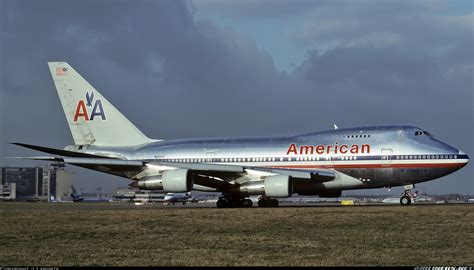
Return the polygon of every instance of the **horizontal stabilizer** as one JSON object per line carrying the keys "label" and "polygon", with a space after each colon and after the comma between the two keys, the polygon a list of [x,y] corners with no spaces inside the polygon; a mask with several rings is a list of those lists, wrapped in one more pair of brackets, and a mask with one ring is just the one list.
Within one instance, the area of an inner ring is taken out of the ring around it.
{"label": "horizontal stabilizer", "polygon": [[100,156],[85,153],[69,151],[60,149],[51,148],[40,146],[21,143],[12,143],[10,144],[16,145],[35,150],[46,153],[68,157],[89,157],[93,158],[102,157]]}
{"label": "horizontal stabilizer", "polygon": [[66,157],[18,157],[16,158],[35,160],[49,161],[62,162],[74,165],[99,165],[106,166],[111,165],[120,166],[141,167],[145,164],[141,161],[129,160],[122,160],[106,158],[88,158]]}
{"label": "horizontal stabilizer", "polygon": [[32,160],[49,161],[53,161],[63,162],[63,159],[58,157],[6,157],[4,158],[11,159],[25,159]]}
{"label": "horizontal stabilizer", "polygon": [[65,157],[63,159],[65,163],[76,165],[82,164],[87,165],[99,165],[106,166],[111,165],[116,166],[137,167],[141,167],[145,164],[141,161],[133,160],[123,160],[104,158],[75,158]]}

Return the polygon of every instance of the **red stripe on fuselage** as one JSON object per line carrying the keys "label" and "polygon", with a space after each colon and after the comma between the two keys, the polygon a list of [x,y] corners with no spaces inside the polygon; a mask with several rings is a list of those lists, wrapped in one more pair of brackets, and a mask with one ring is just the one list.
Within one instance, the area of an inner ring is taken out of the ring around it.
{"label": "red stripe on fuselage", "polygon": [[424,164],[344,164],[338,165],[340,164],[324,165],[296,165],[274,166],[271,167],[275,168],[289,168],[287,169],[294,168],[306,169],[325,168],[438,168],[461,167],[467,164],[466,163],[428,163]]}

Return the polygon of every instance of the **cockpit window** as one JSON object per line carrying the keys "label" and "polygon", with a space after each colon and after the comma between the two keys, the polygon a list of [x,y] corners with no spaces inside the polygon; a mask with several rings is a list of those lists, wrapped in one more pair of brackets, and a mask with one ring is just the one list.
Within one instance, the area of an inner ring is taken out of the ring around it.
{"label": "cockpit window", "polygon": [[432,136],[430,132],[429,134],[429,132],[425,130],[425,131],[418,130],[416,131],[415,132],[415,136],[425,135],[430,136]]}

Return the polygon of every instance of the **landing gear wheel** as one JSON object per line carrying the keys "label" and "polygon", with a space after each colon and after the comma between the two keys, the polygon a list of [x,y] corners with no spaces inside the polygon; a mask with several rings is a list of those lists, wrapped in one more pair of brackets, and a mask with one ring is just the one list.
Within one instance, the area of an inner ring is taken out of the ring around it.
{"label": "landing gear wheel", "polygon": [[268,203],[269,207],[278,207],[279,203],[280,202],[276,199],[272,199],[268,200]]}
{"label": "landing gear wheel", "polygon": [[408,196],[402,196],[400,199],[400,204],[403,205],[410,205],[411,203],[411,198]]}
{"label": "landing gear wheel", "polygon": [[224,208],[228,207],[228,205],[227,201],[219,199],[216,204],[217,207],[220,208]]}
{"label": "landing gear wheel", "polygon": [[253,204],[252,200],[248,199],[244,199],[242,202],[242,206],[246,208],[248,207],[252,207],[253,205]]}
{"label": "landing gear wheel", "polygon": [[261,198],[260,200],[259,198],[258,205],[260,207],[278,207],[279,203],[280,202],[276,199],[271,199]]}
{"label": "landing gear wheel", "polygon": [[249,199],[245,199],[237,194],[225,193],[223,193],[219,198],[216,203],[217,208],[234,208],[245,207],[245,208],[254,206],[253,205],[253,201]]}

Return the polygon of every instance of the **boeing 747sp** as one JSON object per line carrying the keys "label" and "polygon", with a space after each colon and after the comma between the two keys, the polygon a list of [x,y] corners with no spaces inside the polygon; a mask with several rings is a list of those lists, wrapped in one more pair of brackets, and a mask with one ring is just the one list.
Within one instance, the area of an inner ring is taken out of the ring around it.
{"label": "boeing 747sp", "polygon": [[344,190],[405,186],[405,190],[400,199],[400,204],[409,205],[411,201],[409,194],[415,184],[439,178],[454,172],[465,166],[469,160],[465,153],[437,139],[426,130],[412,126],[379,126],[342,128],[293,136],[276,137],[216,139],[160,140],[148,138],[69,65],[63,62],[49,62],[49,68],[74,140],[74,144],[61,149],[18,143],[14,144],[54,155],[50,157],[34,157],[30,159],[62,162],[131,179],[133,186],[149,190],[160,190],[171,193],[184,193],[193,190],[218,192],[222,194],[217,202],[217,207],[249,207],[253,205],[250,195],[261,195],[257,206],[278,206],[278,198],[290,197],[294,194],[305,195],[318,195],[324,197],[339,197]]}

